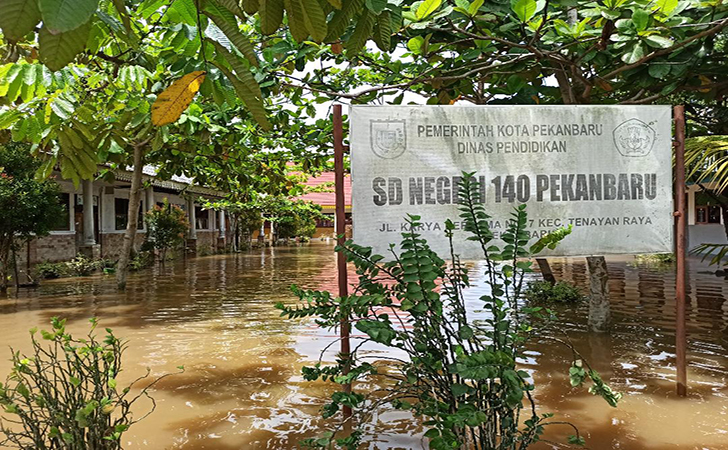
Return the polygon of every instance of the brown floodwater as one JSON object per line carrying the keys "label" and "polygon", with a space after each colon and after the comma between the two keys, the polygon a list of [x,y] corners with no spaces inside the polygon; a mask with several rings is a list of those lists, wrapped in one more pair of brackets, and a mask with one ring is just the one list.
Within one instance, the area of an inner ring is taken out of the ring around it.
{"label": "brown floodwater", "polygon": [[[118,293],[110,275],[48,281],[36,290],[22,290],[16,298],[0,299],[0,353],[0,377],[9,372],[9,347],[28,350],[28,328],[46,325],[53,316],[67,317],[71,332],[84,332],[92,316],[130,342],[120,383],[142,376],[148,367],[155,376],[175,372],[183,364],[186,372],[163,379],[153,390],[157,411],[124,434],[125,449],[294,449],[301,438],[316,436],[320,429],[319,410],[331,388],[325,383],[304,382],[299,369],[317,359],[322,349],[334,338],[334,333],[319,329],[310,321],[283,320],[272,306],[276,301],[294,301],[289,286],[294,283],[309,288],[336,289],[334,246],[316,243],[307,246],[268,248],[242,254],[191,259],[130,275],[127,292]],[[568,420],[579,427],[591,449],[728,449],[728,279],[717,277],[699,261],[690,261],[688,319],[689,398],[681,399],[674,394],[674,270],[613,257],[609,261],[613,324],[611,334],[596,335],[586,332],[586,306],[559,309],[559,319],[548,328],[546,335],[569,339],[614,388],[625,394],[617,409],[581,389],[570,388],[567,375],[571,352],[548,341],[532,343],[522,365],[534,375],[539,413],[554,412],[556,420]],[[403,412],[385,411],[375,418],[363,449],[426,449],[420,430]],[[552,266],[557,276],[584,286],[587,280],[584,260],[555,260]],[[563,427],[552,427],[545,437],[562,443],[571,431]],[[483,293],[482,281],[475,277],[472,299]],[[476,299],[468,301],[475,317],[482,313]],[[383,351],[374,347],[366,350],[375,356]],[[334,352],[327,352],[324,359],[332,360]]]}

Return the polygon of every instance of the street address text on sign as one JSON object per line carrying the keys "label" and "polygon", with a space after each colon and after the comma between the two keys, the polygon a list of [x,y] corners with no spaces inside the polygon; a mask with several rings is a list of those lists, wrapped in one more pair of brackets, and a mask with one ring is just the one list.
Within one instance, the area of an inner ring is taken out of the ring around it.
{"label": "street address text on sign", "polygon": [[[551,255],[571,256],[604,254],[670,252],[673,248],[673,215],[671,145],[671,110],[669,106],[353,106],[350,111],[352,183],[352,204],[354,239],[360,245],[372,246],[377,253],[387,255],[389,243],[398,243],[402,232],[408,231],[405,216],[409,214],[421,216],[422,227],[418,230],[441,256],[447,255],[448,245],[444,235],[444,221],[449,218],[460,228],[456,201],[458,181],[462,171],[475,172],[484,193],[486,211],[492,216],[491,227],[496,237],[503,231],[514,207],[526,202],[533,240],[558,227],[572,225],[573,231]],[[456,252],[464,258],[479,258],[483,255],[463,230],[456,233]]]}

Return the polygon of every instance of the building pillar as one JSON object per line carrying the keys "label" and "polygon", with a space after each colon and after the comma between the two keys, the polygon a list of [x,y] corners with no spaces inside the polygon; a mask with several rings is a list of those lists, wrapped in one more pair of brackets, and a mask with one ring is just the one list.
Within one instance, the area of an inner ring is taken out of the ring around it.
{"label": "building pillar", "polygon": [[226,237],[226,222],[225,211],[221,209],[218,213],[219,235],[220,238],[225,239]]}
{"label": "building pillar", "polygon": [[93,180],[83,180],[82,185],[83,211],[83,244],[80,249],[80,252],[91,259],[96,259],[100,258],[100,248],[95,239],[94,221],[93,188]]}
{"label": "building pillar", "polygon": [[217,220],[219,232],[218,239],[218,251],[225,251],[226,247],[226,221],[225,212],[222,208],[218,213],[218,216]]}
{"label": "building pillar", "polygon": [[187,248],[190,253],[196,254],[197,250],[196,218],[194,198],[191,197],[187,199],[188,218],[190,225],[187,242]]}
{"label": "building pillar", "polygon": [[259,232],[258,240],[261,245],[263,245],[265,241],[265,217],[262,218],[260,229]]}
{"label": "building pillar", "polygon": [[145,192],[146,196],[146,202],[147,206],[146,210],[148,211],[153,210],[156,205],[156,203],[154,199],[154,190],[152,186],[148,187]]}

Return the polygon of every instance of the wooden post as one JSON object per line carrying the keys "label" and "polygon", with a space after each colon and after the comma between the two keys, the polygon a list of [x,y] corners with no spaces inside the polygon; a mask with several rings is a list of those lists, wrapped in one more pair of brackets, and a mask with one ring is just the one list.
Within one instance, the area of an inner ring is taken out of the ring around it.
{"label": "wooden post", "polygon": [[[342,104],[335,104],[333,108],[333,127],[334,149],[335,179],[335,221],[337,240],[337,245],[343,245],[346,239],[345,234],[346,230],[345,207],[343,127],[342,110]],[[345,362],[343,370],[344,375],[348,373],[348,360],[350,353],[350,325],[348,317],[342,317],[340,324],[340,351],[341,357]],[[348,295],[348,288],[347,265],[345,255],[339,251],[337,255],[337,264],[339,297],[344,297]],[[343,410],[345,421],[351,417],[352,411],[350,407],[344,406]],[[344,392],[351,392],[351,384],[344,385]]]}
{"label": "wooden post", "polygon": [[686,334],[686,227],[687,215],[685,201],[685,124],[684,106],[679,105],[674,107],[675,141],[674,140],[675,156],[675,200],[676,210],[674,214],[676,218],[676,324],[676,356],[677,378],[677,392],[679,396],[685,396],[687,392]]}
{"label": "wooden post", "polygon": [[604,332],[608,330],[610,319],[610,308],[608,282],[608,272],[606,262],[604,256],[592,256],[587,258],[587,263],[590,280],[590,294],[589,317],[588,321],[590,330],[597,332]]}
{"label": "wooden post", "polygon": [[548,282],[552,285],[556,285],[556,279],[552,271],[549,263],[547,259],[543,258],[536,258],[537,263],[543,279]]}

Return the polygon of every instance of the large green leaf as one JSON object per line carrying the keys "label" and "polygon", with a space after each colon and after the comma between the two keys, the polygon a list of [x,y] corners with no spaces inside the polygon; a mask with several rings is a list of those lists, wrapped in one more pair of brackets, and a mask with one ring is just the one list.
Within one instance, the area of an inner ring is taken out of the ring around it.
{"label": "large green leaf", "polygon": [[15,109],[10,109],[0,113],[0,130],[8,128],[14,124],[16,120],[20,119],[23,115],[21,112]]}
{"label": "large green leaf", "polygon": [[75,29],[87,22],[97,9],[99,0],[38,0],[41,14],[44,26],[50,33],[54,34],[67,32]]}
{"label": "large green leaf", "polygon": [[660,48],[670,48],[673,44],[673,40],[669,38],[657,35],[649,35],[644,37],[645,42],[651,47]]}
{"label": "large green leaf", "polygon": [[387,5],[387,0],[366,0],[365,4],[368,9],[373,13],[377,15],[383,12]]}
{"label": "large green leaf", "polygon": [[622,61],[628,64],[633,64],[643,58],[645,54],[645,50],[644,46],[640,43],[636,43],[627,47],[627,51],[622,55]]}
{"label": "large green leaf", "polygon": [[339,39],[344,34],[352,19],[364,6],[366,0],[344,0],[341,9],[335,12],[328,26],[328,34],[325,39],[325,41],[330,42]]}
{"label": "large green leaf", "polygon": [[537,2],[534,0],[511,0],[511,8],[521,22],[528,22],[535,14],[537,10]]}
{"label": "large green leaf", "polygon": [[678,5],[678,0],[657,0],[655,7],[657,10],[666,15],[673,11]]}
{"label": "large green leaf", "polygon": [[379,49],[383,51],[389,51],[391,44],[392,27],[391,26],[391,15],[389,11],[384,11],[379,15],[374,31],[373,38]]}
{"label": "large green leaf", "polygon": [[232,43],[248,60],[252,64],[257,67],[259,63],[254,47],[247,37],[241,33],[237,27],[225,20],[212,14],[207,14]]}
{"label": "large green leaf", "polygon": [[251,114],[262,128],[266,130],[270,129],[270,124],[267,118],[267,115],[261,99],[257,98],[244,82],[237,78],[233,73],[223,66],[216,63],[217,66],[221,71],[230,81],[239,97],[245,104]]}
{"label": "large green leaf", "polygon": [[40,11],[38,7],[37,0],[2,0],[0,3],[0,26],[6,39],[11,40],[20,40],[35,27],[41,19]]}
{"label": "large green leaf", "polygon": [[77,55],[84,50],[91,26],[90,21],[71,31],[53,35],[45,26],[41,29],[38,37],[40,54],[40,59],[50,70],[55,71],[59,70],[74,60]]}
{"label": "large green leaf", "polygon": [[[262,5],[260,4],[259,0],[243,0],[242,2],[242,6],[246,13],[251,14],[251,15],[256,13]],[[264,0],[262,2],[262,3],[266,3],[268,1]]]}
{"label": "large green leaf", "polygon": [[245,18],[245,15],[237,0],[213,0],[217,3],[241,18]]}
{"label": "large green leaf", "polygon": [[281,24],[283,17],[283,0],[265,0],[260,3],[259,15],[261,24],[261,30],[264,34],[269,35],[275,33]]}
{"label": "large green leaf", "polygon": [[427,17],[439,8],[442,4],[442,0],[423,0],[419,5],[415,12],[416,18],[420,20]]}
{"label": "large green leaf", "polygon": [[127,10],[125,4],[125,0],[114,0],[114,5],[117,11],[123,22],[126,31],[130,33],[132,31],[131,28],[130,18]]}
{"label": "large green leaf", "polygon": [[258,123],[265,129],[269,129],[270,127],[262,100],[263,96],[259,86],[255,80],[252,74],[241,62],[236,56],[232,54],[219,43],[214,41],[210,41],[215,46],[216,52],[224,58],[233,68],[235,72],[234,74],[226,67],[216,61],[212,61],[230,81],[239,97],[245,104]]}
{"label": "large green leaf", "polygon": [[632,20],[635,26],[638,31],[642,31],[646,29],[649,21],[650,16],[648,12],[642,9],[635,9],[632,15]]}
{"label": "large green leaf", "polygon": [[[284,3],[288,20],[289,30],[293,38],[298,42],[302,42],[308,38],[310,34],[306,25],[304,16],[303,7],[301,0],[284,0]],[[316,0],[307,0],[311,2]]]}
{"label": "large green leaf", "polygon": [[364,9],[357,22],[357,25],[354,31],[346,43],[347,54],[354,55],[358,54],[364,47],[372,32],[376,16],[367,9]]}
{"label": "large green leaf", "polygon": [[167,15],[174,21],[180,21],[192,26],[197,26],[197,8],[194,0],[175,0],[171,4],[167,11]]}
{"label": "large green leaf", "polygon": [[326,16],[321,6],[317,0],[297,0],[301,2],[303,7],[304,21],[309,32],[314,40],[318,42],[323,41],[327,34],[327,27]]}

